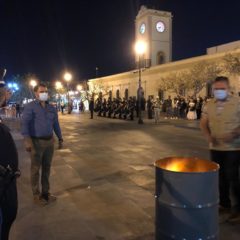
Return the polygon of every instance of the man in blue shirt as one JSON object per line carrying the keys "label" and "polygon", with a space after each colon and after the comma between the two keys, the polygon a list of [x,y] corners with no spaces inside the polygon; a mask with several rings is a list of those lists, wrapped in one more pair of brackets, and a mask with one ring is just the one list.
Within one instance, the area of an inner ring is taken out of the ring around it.
{"label": "man in blue shirt", "polygon": [[[48,98],[48,92],[47,88],[45,84],[41,83],[34,88],[36,100],[28,104],[24,108],[22,122],[22,134],[24,137],[25,146],[26,150],[30,153],[31,161],[31,183],[34,201],[44,205],[56,200],[56,197],[50,194],[49,189],[50,189],[49,184],[50,169],[54,151],[54,140],[53,133],[54,131],[59,141],[59,147],[61,148],[63,140],[59,123],[58,118],[57,112],[55,108],[47,102]],[[41,192],[39,186],[39,179],[40,167],[41,169]]]}

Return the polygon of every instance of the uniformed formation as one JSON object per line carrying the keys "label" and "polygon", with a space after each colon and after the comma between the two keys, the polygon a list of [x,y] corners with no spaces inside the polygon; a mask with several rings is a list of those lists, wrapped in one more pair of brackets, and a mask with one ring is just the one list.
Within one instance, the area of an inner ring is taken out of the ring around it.
{"label": "uniformed formation", "polygon": [[[95,105],[94,110],[97,114],[97,116],[101,116],[111,118],[116,118],[130,120],[134,120],[135,113],[136,111],[136,116],[138,116],[138,101],[133,97],[128,98],[130,99],[112,98],[114,99],[108,98],[108,100],[100,98],[97,98],[94,105]],[[145,106],[144,99],[143,100],[141,105],[142,109],[143,111],[144,109],[144,104]]]}

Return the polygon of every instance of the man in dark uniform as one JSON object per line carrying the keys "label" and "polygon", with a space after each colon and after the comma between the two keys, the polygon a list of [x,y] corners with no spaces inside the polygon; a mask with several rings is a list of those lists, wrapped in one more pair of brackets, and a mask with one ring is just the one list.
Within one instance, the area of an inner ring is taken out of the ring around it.
{"label": "man in dark uniform", "polygon": [[[0,177],[0,203],[2,218],[1,230],[0,239],[3,240],[8,240],[10,230],[11,226],[15,219],[17,214],[17,197],[16,178],[16,174],[14,174],[18,172],[18,156],[15,144],[13,139],[8,128],[2,123],[0,123],[0,150],[1,154],[0,161],[1,172]],[[1,74],[0,79],[0,108],[4,107],[8,98],[10,97],[7,92],[4,86],[4,82],[2,78],[6,71],[0,73]]]}
{"label": "man in dark uniform", "polygon": [[89,108],[91,116],[90,118],[93,119],[94,103],[93,97],[91,97],[89,104]]}

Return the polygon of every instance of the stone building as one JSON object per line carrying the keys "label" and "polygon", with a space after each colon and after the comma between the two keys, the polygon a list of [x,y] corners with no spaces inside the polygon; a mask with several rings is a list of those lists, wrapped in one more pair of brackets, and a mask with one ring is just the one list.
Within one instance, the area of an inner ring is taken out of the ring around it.
{"label": "stone building", "polygon": [[[240,54],[240,41],[232,42],[234,43],[225,44],[207,49],[207,54],[202,56],[195,57],[178,61],[172,62],[172,14],[169,12],[160,11],[152,9],[148,9],[142,6],[135,20],[135,25],[136,41],[142,40],[146,42],[148,46],[144,54],[140,56],[136,54],[136,62],[138,67],[134,70],[126,72],[88,80],[89,86],[92,91],[98,89],[97,93],[101,92],[104,96],[127,98],[131,96],[137,96],[137,92],[140,84],[143,90],[145,98],[158,96],[163,99],[170,95],[174,97],[178,94],[172,89],[166,89],[162,81],[172,73],[180,73],[191,69],[199,63],[204,63],[206,66],[210,64],[216,64],[221,65],[226,54]],[[205,86],[196,94],[203,97],[211,94],[211,81],[214,79],[206,79]],[[233,92],[238,93],[240,92],[240,79],[236,76],[231,76],[230,78]],[[194,91],[190,89],[186,90],[179,94],[185,96],[193,95]]]}

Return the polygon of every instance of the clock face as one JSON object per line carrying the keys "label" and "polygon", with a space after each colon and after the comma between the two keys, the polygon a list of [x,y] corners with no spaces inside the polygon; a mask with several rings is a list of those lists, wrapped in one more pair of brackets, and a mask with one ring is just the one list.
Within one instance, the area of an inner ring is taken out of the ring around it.
{"label": "clock face", "polygon": [[161,21],[160,21],[156,23],[156,30],[159,32],[164,32],[165,28],[165,24]]}
{"label": "clock face", "polygon": [[143,22],[140,26],[139,32],[142,34],[144,34],[146,29],[146,26]]}

